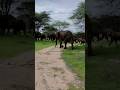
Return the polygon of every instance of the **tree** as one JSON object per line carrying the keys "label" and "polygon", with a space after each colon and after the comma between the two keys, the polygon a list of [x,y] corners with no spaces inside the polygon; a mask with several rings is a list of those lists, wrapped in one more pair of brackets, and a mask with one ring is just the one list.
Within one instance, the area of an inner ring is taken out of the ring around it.
{"label": "tree", "polygon": [[69,23],[64,21],[65,22],[59,21],[55,21],[52,25],[58,29],[59,31],[60,29],[60,31],[65,29],[66,27],[67,29],[70,24]]}
{"label": "tree", "polygon": [[23,15],[22,14],[30,17],[31,15],[33,18],[34,14],[34,0],[29,0],[31,1],[27,1],[21,2],[21,5],[20,6],[16,8],[19,13],[19,15]]}
{"label": "tree", "polygon": [[75,23],[78,24],[81,22],[83,22],[85,18],[85,2],[81,2],[78,7],[74,12],[72,16],[69,18],[75,20]]}
{"label": "tree", "polygon": [[[117,11],[119,11],[120,9],[120,5],[119,7],[120,1],[118,0],[95,0],[92,2],[96,2],[98,3],[99,1],[99,4],[95,5],[96,11],[100,11],[99,10],[101,11],[101,13],[95,16],[93,16],[95,18],[90,17],[90,15],[92,16],[94,12],[95,14],[95,11],[91,11],[91,9],[89,12],[90,6],[91,5],[92,7],[91,3],[90,5],[87,5],[86,10],[87,12],[85,13],[87,13],[85,17],[86,27],[86,33],[87,49],[87,55],[90,55],[90,57],[93,53],[92,47],[92,43],[93,37],[98,36],[99,38],[99,34],[102,33],[103,36],[101,36],[105,38],[107,37],[108,39],[108,33],[112,32],[111,31],[115,32],[120,30],[119,27],[120,29],[120,22],[119,24],[120,17],[118,16],[116,16],[116,12],[119,14]],[[104,9],[103,11],[105,11],[106,9],[106,12],[102,12],[100,9]],[[108,28],[107,30],[105,29]],[[107,9],[106,8],[107,6]]]}
{"label": "tree", "polygon": [[20,15],[17,17],[22,20],[26,23],[26,28],[29,32],[31,29],[33,33],[34,29],[34,0],[31,0],[27,1],[22,1],[18,7],[16,9],[18,13],[16,14]]}
{"label": "tree", "polygon": [[73,20],[75,25],[83,30],[85,30],[85,2],[80,2],[82,3],[79,3],[78,7],[74,10],[73,15],[69,18]]}
{"label": "tree", "polygon": [[15,4],[16,0],[0,0],[0,10],[3,16],[4,15],[8,15],[11,9],[11,7],[13,4],[14,2]]}
{"label": "tree", "polygon": [[45,26],[43,30],[45,30],[43,31],[50,34],[51,33],[57,32],[57,30],[53,25],[47,24],[49,25]]}
{"label": "tree", "polygon": [[48,23],[50,20],[49,14],[46,12],[42,12],[40,13],[35,13],[35,27],[38,31],[38,29],[47,25],[48,25]]}

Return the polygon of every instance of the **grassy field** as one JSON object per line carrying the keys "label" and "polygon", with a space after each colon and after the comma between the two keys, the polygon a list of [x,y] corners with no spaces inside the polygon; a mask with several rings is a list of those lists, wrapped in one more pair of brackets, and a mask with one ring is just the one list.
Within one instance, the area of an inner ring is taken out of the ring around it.
{"label": "grassy field", "polygon": [[13,37],[0,37],[0,59],[3,59],[12,57],[17,55],[21,53],[29,50],[34,49],[34,41],[33,43],[32,39],[25,37],[11,36]]}
{"label": "grassy field", "polygon": [[70,67],[73,72],[77,74],[79,78],[82,83],[81,82],[81,87],[78,89],[76,88],[72,85],[71,84],[69,90],[85,90],[82,88],[84,88],[85,74],[85,47],[83,46],[75,46],[75,49],[73,50],[70,49],[72,48],[69,48],[65,50],[64,51],[62,55],[62,56],[65,61],[65,62],[68,66],[69,67]]}
{"label": "grassy field", "polygon": [[86,86],[86,89],[93,90],[120,90],[120,74],[119,70],[120,66],[120,46],[118,47],[117,47],[113,44],[112,46],[108,46],[108,43],[102,42],[98,43],[94,43],[94,54],[96,55],[89,57],[87,57],[86,60],[86,84],[85,82]]}
{"label": "grassy field", "polygon": [[47,47],[54,45],[55,45],[55,41],[48,41],[42,40],[44,41],[36,41],[35,44],[35,50],[40,50]]}

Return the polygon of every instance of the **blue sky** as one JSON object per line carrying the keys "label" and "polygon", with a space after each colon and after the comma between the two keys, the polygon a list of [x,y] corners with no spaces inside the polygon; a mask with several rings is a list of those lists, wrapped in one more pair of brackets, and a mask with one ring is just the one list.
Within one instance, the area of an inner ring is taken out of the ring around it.
{"label": "blue sky", "polygon": [[75,32],[77,29],[75,28],[78,28],[74,25],[73,24],[71,20],[69,20],[69,18],[72,14],[75,9],[76,9],[78,5],[81,1],[85,1],[83,0],[35,0],[35,11],[39,13],[39,12],[46,11],[50,11],[50,15],[53,21],[56,20],[67,21],[72,24],[69,26],[71,27],[67,28]]}

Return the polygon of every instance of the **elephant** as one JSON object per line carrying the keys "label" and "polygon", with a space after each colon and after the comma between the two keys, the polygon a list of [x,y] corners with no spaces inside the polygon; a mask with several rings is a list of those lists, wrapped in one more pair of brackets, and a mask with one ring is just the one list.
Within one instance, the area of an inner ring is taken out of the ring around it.
{"label": "elephant", "polygon": [[34,36],[35,38],[35,40],[40,40],[41,37],[41,33],[39,32],[35,32]]}
{"label": "elephant", "polygon": [[42,33],[40,37],[41,40],[46,40],[46,34]]}
{"label": "elephant", "polygon": [[51,33],[50,35],[49,33],[49,40],[54,41],[56,36],[55,37],[55,33]]}
{"label": "elephant", "polygon": [[65,50],[67,48],[67,44],[68,42],[71,43],[71,46],[73,50],[73,45],[74,41],[72,32],[70,31],[58,31],[60,32],[56,32],[56,43],[55,47],[57,44],[57,40],[59,40],[60,44],[60,48],[64,47],[62,46],[62,42],[64,42],[65,46],[64,48]]}
{"label": "elephant", "polygon": [[109,45],[109,46],[114,42],[117,46],[118,41],[120,41],[120,32],[111,32],[110,37],[111,39]]}

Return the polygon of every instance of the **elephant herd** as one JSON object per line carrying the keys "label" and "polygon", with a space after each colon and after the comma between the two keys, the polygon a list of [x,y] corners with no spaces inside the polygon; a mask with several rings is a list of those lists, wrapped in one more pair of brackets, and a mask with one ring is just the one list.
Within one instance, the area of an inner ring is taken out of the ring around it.
{"label": "elephant herd", "polygon": [[106,31],[102,32],[101,32],[93,34],[93,38],[96,38],[98,42],[99,41],[100,41],[104,39],[109,42],[109,46],[114,43],[117,45],[118,45],[118,41],[120,41],[120,32],[110,31],[104,32]]}
{"label": "elephant herd", "polygon": [[48,34],[37,32],[36,31],[34,35],[36,41],[37,40],[49,40],[54,41],[56,37],[55,33]]}
{"label": "elephant herd", "polygon": [[60,43],[60,48],[62,48],[63,47],[62,43],[64,43],[64,48],[65,50],[67,47],[67,43],[70,43],[73,50],[73,44],[75,43],[79,43],[84,44],[85,42],[85,35],[76,35],[74,34],[70,31],[60,31],[56,32],[47,34],[38,32],[35,32],[35,36],[34,34],[35,38],[35,40],[48,40],[55,41],[56,42],[56,46],[55,44],[56,47],[58,40]]}
{"label": "elephant herd", "polygon": [[26,25],[24,21],[17,18],[11,15],[0,15],[0,33],[1,35],[10,34],[14,34],[14,35],[22,33],[25,35],[26,33]]}
{"label": "elephant herd", "polygon": [[118,45],[118,41],[120,41],[120,21],[119,23],[120,17],[114,16],[115,17],[111,16],[107,16],[109,17],[104,17],[100,19],[98,19],[95,21],[94,21],[90,19],[91,21],[90,20],[91,26],[91,30],[90,32],[89,30],[89,35],[91,31],[91,39],[94,41],[94,38],[96,38],[98,42],[99,41],[105,39],[109,44],[110,46],[112,43],[116,43],[114,44]]}

